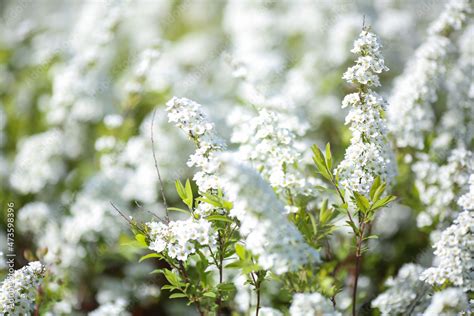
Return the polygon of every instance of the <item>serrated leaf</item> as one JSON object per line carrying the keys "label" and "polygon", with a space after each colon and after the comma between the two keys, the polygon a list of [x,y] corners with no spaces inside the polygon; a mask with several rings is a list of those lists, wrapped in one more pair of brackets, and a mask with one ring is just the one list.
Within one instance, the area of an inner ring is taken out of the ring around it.
{"label": "serrated leaf", "polygon": [[169,298],[171,299],[180,298],[184,298],[188,296],[183,293],[174,293],[170,295]]}
{"label": "serrated leaf", "polygon": [[371,209],[374,210],[385,206],[391,202],[396,199],[396,197],[391,195],[386,197],[385,197],[377,201],[373,204]]}
{"label": "serrated leaf", "polygon": [[209,215],[211,216],[207,216],[205,219],[209,221],[220,221],[224,222],[233,223],[233,221],[229,218],[223,215]]}
{"label": "serrated leaf", "polygon": [[181,212],[186,214],[190,214],[189,210],[187,210],[175,207],[168,207],[168,210]]}
{"label": "serrated leaf", "polygon": [[172,285],[179,287],[180,283],[178,276],[176,275],[171,271],[167,269],[163,269],[163,273],[168,282]]}
{"label": "serrated leaf", "polygon": [[332,156],[331,151],[330,144],[329,141],[326,145],[326,154],[325,158],[326,164],[329,170],[333,169],[332,168]]}
{"label": "serrated leaf", "polygon": [[142,234],[137,234],[136,233],[135,238],[139,244],[140,246],[144,247],[148,247],[148,244],[146,242],[146,236]]}
{"label": "serrated leaf", "polygon": [[312,214],[308,214],[310,218],[313,231],[313,235],[316,235],[317,231],[317,222],[313,215]]}
{"label": "serrated leaf", "polygon": [[358,209],[364,213],[366,213],[370,206],[370,204],[367,198],[361,194],[357,192],[353,192],[354,199],[358,208]]}
{"label": "serrated leaf", "polygon": [[360,232],[359,231],[355,224],[351,221],[349,221],[349,220],[345,222],[352,228],[356,235]]}
{"label": "serrated leaf", "polygon": [[242,273],[245,274],[249,274],[249,273],[257,271],[261,269],[259,265],[255,264],[249,264],[251,265],[247,265],[242,268]]}
{"label": "serrated leaf", "polygon": [[186,182],[185,186],[186,198],[184,201],[187,206],[191,209],[193,208],[193,194],[191,184],[189,179],[187,179]]}
{"label": "serrated leaf", "polygon": [[229,282],[225,282],[217,285],[218,290],[221,291],[228,292],[237,290],[234,284]]}
{"label": "serrated leaf", "polygon": [[324,177],[330,181],[331,181],[332,177],[326,165],[326,162],[320,149],[315,145],[312,146],[313,156],[313,160],[315,163],[317,167],[319,173]]}
{"label": "serrated leaf", "polygon": [[384,192],[386,188],[386,184],[384,183],[382,183],[377,189],[374,193],[373,201],[378,201]]}
{"label": "serrated leaf", "polygon": [[213,292],[205,292],[204,294],[203,292],[203,296],[212,298],[216,298],[216,294]]}
{"label": "serrated leaf", "polygon": [[377,176],[374,181],[370,189],[370,193],[369,195],[372,201],[374,201],[374,195],[376,191],[379,187],[381,184],[381,180],[380,176]]}
{"label": "serrated leaf", "polygon": [[154,258],[164,258],[159,254],[155,253],[151,253],[146,255],[145,255],[140,258],[139,261],[140,262],[141,262],[147,259]]}
{"label": "serrated leaf", "polygon": [[244,247],[240,244],[236,244],[235,247],[235,249],[236,253],[241,260],[244,260],[246,257],[246,251]]}
{"label": "serrated leaf", "polygon": [[235,261],[230,263],[225,266],[227,268],[234,269],[238,269],[242,267],[242,262],[240,261]]}
{"label": "serrated leaf", "polygon": [[186,199],[186,194],[185,189],[180,180],[176,180],[175,182],[175,186],[178,194],[183,201]]}

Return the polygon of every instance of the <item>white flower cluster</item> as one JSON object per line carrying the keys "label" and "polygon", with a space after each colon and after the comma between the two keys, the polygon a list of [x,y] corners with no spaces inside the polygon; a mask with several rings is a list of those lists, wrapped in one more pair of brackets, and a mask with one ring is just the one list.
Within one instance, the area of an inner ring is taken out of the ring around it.
{"label": "white flower cluster", "polygon": [[319,253],[307,244],[299,231],[286,217],[286,210],[271,188],[255,170],[238,162],[228,154],[221,157],[219,173],[223,182],[224,191],[232,202],[234,203],[230,215],[236,217],[241,223],[240,232],[243,237],[246,248],[258,257],[258,264],[264,269],[271,270],[277,274],[281,274],[290,271],[295,271],[306,264],[319,262],[320,258]]}
{"label": "white flower cluster", "polygon": [[474,139],[474,108],[472,105],[474,102],[474,83],[472,79],[474,71],[474,25],[470,25],[464,32],[459,39],[458,44],[460,55],[456,63],[448,73],[445,84],[448,92],[446,104],[447,108],[441,118],[436,137],[433,142],[432,146],[432,150],[438,153],[442,153],[445,148],[454,147],[464,147],[469,148]]}
{"label": "white flower cluster", "polygon": [[132,314],[127,311],[127,305],[128,305],[126,300],[122,298],[121,298],[116,299],[116,300],[102,304],[96,309],[88,314],[90,316],[115,316],[119,315],[122,316],[127,316]]}
{"label": "white flower cluster", "polygon": [[104,104],[110,103],[106,92],[109,90],[110,80],[108,72],[110,71],[112,55],[116,53],[111,44],[114,40],[117,27],[121,20],[125,5],[125,2],[113,0],[104,5],[93,3],[86,5],[81,15],[81,20],[71,37],[75,40],[66,42],[65,47],[73,57],[61,67],[55,69],[51,100],[44,109],[47,115],[47,119],[50,124],[59,124],[70,123],[70,120],[81,122],[96,121],[102,116],[105,108]]}
{"label": "white flower cluster", "polygon": [[469,191],[465,194],[460,197],[458,201],[458,205],[464,210],[468,210],[473,211],[474,209],[474,174],[470,174],[472,175],[469,178]]}
{"label": "white flower cluster", "polygon": [[278,194],[284,194],[288,192],[291,194],[312,194],[311,189],[305,178],[295,166],[301,159],[301,154],[295,147],[295,138],[296,136],[292,130],[286,126],[289,122],[278,113],[265,109],[258,110],[258,115],[242,122],[234,127],[231,142],[240,144],[238,154],[243,159],[250,162],[255,169],[259,171],[264,178],[269,181],[270,185],[275,189]]}
{"label": "white flower cluster", "polygon": [[26,231],[30,232],[34,234],[41,234],[46,226],[48,220],[52,214],[51,207],[47,204],[43,202],[32,202],[23,206],[18,212],[19,229],[22,231]]}
{"label": "white flower cluster", "polygon": [[426,154],[417,154],[418,161],[412,165],[412,170],[415,175],[415,182],[421,200],[426,207],[424,211],[418,214],[417,223],[418,227],[431,226],[436,219],[442,222],[454,219],[458,212],[455,203],[458,192],[467,186],[469,176],[474,170],[474,157],[472,152],[462,148],[451,151],[446,164],[440,166],[437,163],[430,161],[430,157]]}
{"label": "white flower cluster", "polygon": [[451,29],[457,30],[461,29],[463,23],[467,18],[468,13],[472,12],[471,5],[472,5],[469,0],[450,0],[446,5],[440,17],[430,25],[429,34],[441,34],[447,32]]}
{"label": "white flower cluster", "polygon": [[153,65],[155,64],[160,56],[159,43],[155,44],[141,53],[135,66],[131,78],[127,82],[125,86],[126,92],[131,95],[142,93],[144,90],[144,84],[145,84]]}
{"label": "white flower cluster", "polygon": [[52,129],[43,133],[30,136],[22,141],[19,148],[13,164],[13,169],[10,176],[10,182],[13,188],[23,194],[40,192],[46,185],[56,184],[64,174],[65,168],[64,160],[62,156],[64,139],[62,133],[56,129]]}
{"label": "white flower cluster", "polygon": [[465,293],[461,289],[455,288],[448,288],[434,294],[430,304],[426,310],[424,311],[423,316],[442,315],[448,316],[449,315],[471,315],[468,313],[466,314],[468,307],[468,299]]}
{"label": "white flower cluster", "polygon": [[416,50],[414,59],[408,65],[403,73],[396,81],[390,101],[389,118],[390,129],[394,134],[398,147],[414,147],[420,149],[424,149],[424,135],[432,130],[435,117],[430,104],[437,100],[436,92],[438,85],[438,80],[445,71],[445,58],[448,48],[451,44],[448,37],[452,30],[460,29],[466,17],[466,13],[470,11],[470,5],[468,0],[451,0],[438,20],[432,24],[430,35],[423,45]]}
{"label": "white flower cluster", "polygon": [[203,219],[197,219],[190,218],[186,220],[182,220],[170,221],[169,223],[157,222],[150,222],[146,224],[150,229],[150,233],[149,237],[151,241],[148,248],[161,254],[163,252],[170,257],[184,262],[188,257],[188,256],[196,252],[196,244],[201,246],[212,245],[215,240],[215,234],[211,227],[211,223]]}
{"label": "white flower cluster", "polygon": [[353,52],[360,55],[355,66],[350,68],[342,77],[350,83],[359,83],[360,91],[346,96],[341,104],[343,108],[350,106],[350,111],[346,118],[346,125],[350,125],[350,129],[352,133],[351,144],[346,151],[344,159],[337,168],[335,172],[340,175],[341,183],[346,189],[364,194],[368,193],[373,181],[377,176],[381,176],[383,181],[390,183],[396,174],[396,168],[393,154],[387,140],[387,130],[384,115],[386,103],[382,97],[370,89],[370,86],[379,86],[378,74],[389,69],[384,64],[380,51],[381,46],[374,34],[363,30],[354,44]]}
{"label": "white flower cluster", "polygon": [[32,313],[34,308],[37,289],[40,284],[45,272],[44,266],[40,262],[35,261],[20,269],[15,271],[13,274],[8,276],[2,283],[0,290],[0,315],[11,315],[13,316],[28,315]]}
{"label": "white flower cluster", "polygon": [[269,307],[261,307],[259,310],[259,315],[262,316],[283,316],[283,313],[276,309]]}
{"label": "white flower cluster", "polygon": [[470,211],[465,211],[459,214],[458,218],[454,220],[454,223],[441,233],[440,239],[436,242],[434,254],[436,255],[434,262],[436,266],[429,268],[421,274],[421,279],[426,281],[427,283],[441,285],[448,281],[458,287],[462,288],[466,291],[472,291],[474,288],[474,259],[472,254],[474,253],[474,214]]}
{"label": "white flower cluster", "polygon": [[178,127],[182,129],[195,143],[197,148],[195,153],[191,155],[188,161],[188,167],[196,166],[201,170],[194,175],[194,179],[200,191],[205,192],[210,190],[219,188],[219,179],[214,174],[218,166],[214,157],[215,151],[220,151],[225,147],[223,141],[216,135],[214,124],[208,121],[207,117],[201,110],[201,105],[189,99],[173,97],[166,105],[168,114],[169,122],[173,122]]}
{"label": "white flower cluster", "polygon": [[378,74],[390,70],[385,66],[383,57],[380,52],[381,46],[375,34],[365,30],[360,33],[360,34],[358,39],[354,41],[354,46],[351,52],[355,54],[359,55],[355,66],[349,68],[343,75],[343,79],[350,83],[379,87],[380,85]]}
{"label": "white flower cluster", "polygon": [[325,297],[319,293],[295,293],[293,297],[289,312],[291,316],[306,316],[310,315],[319,316],[339,316],[342,314],[335,310],[330,300]]}
{"label": "white flower cluster", "polygon": [[[391,315],[406,314],[412,306],[414,314],[423,310],[428,305],[428,299],[424,287],[426,287],[423,282],[419,279],[419,275],[424,271],[423,267],[415,264],[406,264],[401,267],[396,277],[387,279],[385,285],[390,288],[378,296],[371,303],[373,308],[378,308],[383,315]],[[416,307],[412,305],[416,303]]]}

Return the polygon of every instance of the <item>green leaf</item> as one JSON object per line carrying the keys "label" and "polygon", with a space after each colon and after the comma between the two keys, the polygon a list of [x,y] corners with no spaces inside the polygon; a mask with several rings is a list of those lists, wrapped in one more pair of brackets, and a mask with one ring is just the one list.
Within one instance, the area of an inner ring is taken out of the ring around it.
{"label": "green leaf", "polygon": [[225,267],[231,269],[240,269],[243,265],[242,261],[236,261],[232,262],[226,265]]}
{"label": "green leaf", "polygon": [[186,194],[185,189],[180,180],[176,180],[175,184],[177,192],[180,197],[183,201],[186,199]]}
{"label": "green leaf", "polygon": [[321,206],[319,217],[319,221],[323,224],[324,224],[327,222],[331,215],[331,210],[328,210],[327,206],[328,204],[328,200],[326,199],[324,199]]}
{"label": "green leaf", "polygon": [[233,223],[233,221],[229,218],[225,216],[221,215],[209,215],[211,216],[207,216],[205,219],[209,221],[221,221],[231,223]]}
{"label": "green leaf", "polygon": [[360,232],[359,231],[355,224],[351,221],[349,221],[349,220],[345,222],[352,228],[356,235]]}
{"label": "green leaf", "polygon": [[246,257],[246,251],[244,247],[240,244],[236,244],[235,247],[235,249],[236,253],[241,260],[244,260]]}
{"label": "green leaf", "polygon": [[374,195],[376,191],[379,187],[381,184],[381,180],[380,176],[377,176],[374,181],[371,187],[370,192],[370,196],[371,200],[374,200]]}
{"label": "green leaf", "polygon": [[216,298],[216,294],[213,292],[205,292],[204,294],[203,292],[203,296],[212,298]]}
{"label": "green leaf", "polygon": [[359,193],[357,192],[353,192],[354,199],[358,208],[358,209],[364,213],[366,213],[370,206],[370,204],[367,198]]}
{"label": "green leaf", "polygon": [[172,207],[168,207],[168,210],[181,212],[186,214],[190,214],[189,210],[187,210],[180,208]]}
{"label": "green leaf", "polygon": [[172,299],[179,298],[183,298],[187,297],[187,295],[183,293],[174,293],[170,295],[169,298]]}
{"label": "green leaf", "polygon": [[185,186],[186,198],[184,201],[187,206],[191,209],[192,209],[193,205],[193,194],[191,184],[189,179],[187,179],[186,182]]}
{"label": "green leaf", "polygon": [[332,168],[332,157],[330,145],[329,141],[326,145],[326,155],[325,159],[328,170],[331,170]]}
{"label": "green leaf", "polygon": [[312,214],[308,213],[309,216],[311,221],[313,232],[314,236],[317,232],[317,222],[315,218]]}
{"label": "green leaf", "polygon": [[163,258],[163,256],[159,254],[155,253],[152,253],[145,255],[140,258],[139,261],[140,262],[141,262],[147,259],[154,258]]}
{"label": "green leaf", "polygon": [[328,180],[330,181],[332,180],[332,176],[330,172],[327,167],[325,159],[320,149],[315,145],[312,146],[313,156],[313,160],[315,163],[319,172],[324,177]]}
{"label": "green leaf", "polygon": [[178,287],[180,286],[180,282],[178,276],[171,271],[167,269],[163,269],[163,273],[165,277],[170,284],[175,286]]}
{"label": "green leaf", "polygon": [[146,236],[142,234],[137,234],[136,233],[135,238],[139,244],[140,246],[144,247],[148,247],[148,245],[146,241]]}
{"label": "green leaf", "polygon": [[373,204],[371,208],[372,210],[376,210],[377,209],[385,206],[396,199],[396,197],[391,195],[386,197],[385,197],[377,201]]}
{"label": "green leaf", "polygon": [[236,289],[235,285],[233,283],[227,282],[223,282],[225,283],[218,284],[217,287],[219,291],[228,292],[235,291]]}
{"label": "green leaf", "polygon": [[381,198],[380,197],[384,192],[386,188],[386,184],[384,183],[382,183],[377,189],[374,193],[373,201],[377,201]]}

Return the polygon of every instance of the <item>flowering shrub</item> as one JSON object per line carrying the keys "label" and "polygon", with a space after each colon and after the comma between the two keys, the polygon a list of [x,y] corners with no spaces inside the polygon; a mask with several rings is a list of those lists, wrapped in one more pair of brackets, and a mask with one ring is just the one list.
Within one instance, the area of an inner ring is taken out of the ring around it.
{"label": "flowering shrub", "polygon": [[472,2],[468,0],[432,1],[226,1],[205,4],[200,1],[118,1],[64,3],[7,1],[1,5],[0,54],[0,175],[2,214],[0,237],[0,315],[254,315],[259,316],[354,315],[466,315],[472,314],[474,254],[474,115]]}

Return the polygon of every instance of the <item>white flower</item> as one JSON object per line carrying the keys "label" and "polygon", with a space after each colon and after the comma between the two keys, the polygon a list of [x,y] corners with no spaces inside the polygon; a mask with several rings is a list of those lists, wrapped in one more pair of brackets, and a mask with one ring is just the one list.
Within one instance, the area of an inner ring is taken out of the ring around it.
{"label": "white flower", "polygon": [[291,316],[306,316],[310,315],[319,316],[339,316],[342,314],[335,310],[331,302],[325,297],[319,293],[295,293],[293,297],[289,312]]}
{"label": "white flower", "polygon": [[434,294],[431,302],[427,309],[424,311],[423,316],[442,315],[466,315],[463,313],[466,313],[468,308],[468,299],[465,293],[461,289],[455,288],[448,288],[440,292],[437,292]]}
{"label": "white flower", "polygon": [[354,46],[351,52],[359,55],[355,66],[351,67],[344,73],[343,78],[349,83],[357,83],[369,86],[380,86],[378,75],[384,71],[390,70],[384,65],[384,61],[380,52],[381,46],[375,34],[364,30],[360,34],[358,39],[354,42]]}
{"label": "white flower", "polygon": [[427,306],[427,288],[421,280],[419,280],[419,276],[423,271],[423,267],[415,264],[405,264],[399,271],[395,279],[391,277],[385,283],[389,288],[372,301],[372,307],[378,308],[383,315],[393,315],[404,314],[408,312],[410,307],[416,302],[417,302],[412,312],[421,311]]}
{"label": "white flower", "polygon": [[465,14],[470,11],[470,5],[468,0],[450,0],[439,19],[433,23],[430,29],[430,37],[416,50],[414,59],[411,60],[401,76],[396,81],[390,101],[391,106],[388,113],[389,117],[390,130],[394,133],[398,147],[414,147],[418,149],[424,149],[424,136],[433,129],[435,117],[431,106],[437,99],[436,91],[438,87],[438,80],[445,71],[445,59],[448,48],[451,44],[449,38],[450,33],[454,30],[460,29],[465,19]]}
{"label": "white flower", "polygon": [[473,153],[463,148],[458,148],[451,151],[445,165],[439,165],[429,160],[429,156],[425,154],[417,154],[418,161],[412,165],[412,170],[415,175],[415,183],[418,190],[421,201],[427,208],[418,214],[417,223],[419,227],[428,226],[437,220],[442,223],[449,222],[455,218],[458,213],[455,203],[458,190],[464,190],[468,183],[469,176],[474,170],[474,158]]}
{"label": "white flower", "polygon": [[35,261],[9,275],[2,283],[0,290],[0,311],[2,315],[14,315],[12,316],[28,315],[32,313],[34,309],[37,289],[40,284],[45,272],[44,266],[40,262]]}
{"label": "white flower", "polygon": [[157,222],[150,222],[146,224],[150,229],[150,233],[149,238],[152,239],[148,248],[158,253],[162,253],[163,252],[172,258],[184,261],[192,254],[196,251],[195,242],[200,246],[211,245],[215,242],[215,234],[211,227],[211,223],[203,219],[198,220],[191,218],[184,220],[169,221],[169,223]]}
{"label": "white flower", "polygon": [[464,32],[458,40],[459,52],[459,57],[456,63],[453,67],[447,74],[445,82],[448,94],[446,104],[447,108],[441,118],[436,137],[433,141],[432,149],[441,155],[449,146],[463,147],[470,148],[470,145],[474,139],[474,108],[472,105],[474,102],[474,84],[472,80],[472,73],[474,73],[474,25],[470,25]]}
{"label": "white flower", "polygon": [[118,298],[114,300],[103,304],[101,304],[97,309],[87,314],[90,316],[127,316],[132,314],[127,311],[127,306],[128,304],[126,300],[122,298]]}
{"label": "white flower", "polygon": [[471,174],[470,178],[469,179],[469,192],[468,192],[459,198],[458,203],[458,204],[462,209],[467,210],[473,211],[474,209],[474,174]]}
{"label": "white flower", "polygon": [[345,122],[352,133],[351,144],[347,149],[343,160],[335,171],[340,177],[341,184],[347,189],[364,194],[368,194],[370,187],[377,176],[381,177],[384,182],[391,183],[396,173],[396,167],[393,154],[387,140],[387,131],[384,114],[387,105],[384,99],[367,87],[378,86],[378,74],[389,69],[384,66],[383,58],[380,53],[381,46],[374,34],[364,30],[354,44],[353,52],[360,55],[357,61],[357,65],[349,69],[342,77],[351,83],[355,82],[363,86],[359,92],[350,94],[345,97],[342,103],[343,108],[350,106],[351,108]]}
{"label": "white flower", "polygon": [[269,307],[261,307],[259,310],[259,315],[262,316],[283,316],[283,313],[276,309]]}
{"label": "white flower", "polygon": [[43,202],[31,202],[22,207],[18,212],[19,228],[23,231],[28,231],[37,234],[41,233],[45,226],[47,222],[51,219],[50,216],[52,216],[52,211],[49,205]]}
{"label": "white flower", "polygon": [[472,12],[471,4],[469,0],[452,0],[447,3],[440,17],[430,26],[429,33],[432,34],[439,34],[444,32],[448,32],[452,29],[457,30],[461,29],[462,25],[467,18],[468,13]]}
{"label": "white flower", "polygon": [[238,162],[227,154],[220,158],[221,164],[219,173],[224,184],[224,191],[233,203],[233,208],[230,215],[236,217],[241,223],[240,232],[244,239],[245,247],[258,257],[258,262],[264,269],[268,269],[280,274],[290,271],[296,271],[306,264],[319,262],[319,253],[307,244],[299,231],[286,217],[286,211],[272,189],[255,170]]}
{"label": "white flower", "polygon": [[421,279],[426,281],[427,283],[441,285],[448,281],[458,287],[460,287],[466,291],[472,291],[474,287],[473,268],[474,270],[474,260],[472,255],[474,252],[474,215],[472,211],[464,211],[455,219],[453,224],[443,231],[439,240],[434,246],[435,250],[434,253],[436,256],[434,261],[437,265],[428,269],[421,274]]}
{"label": "white flower", "polygon": [[197,172],[193,178],[196,182],[200,191],[205,192],[213,189],[215,190],[219,188],[219,179],[213,175],[218,166],[217,162],[213,159],[216,151],[221,151],[225,146],[222,140],[216,135],[214,125],[208,121],[207,117],[201,110],[201,105],[195,102],[185,98],[180,98],[174,97],[166,103],[169,121],[176,124],[175,125],[183,130],[195,143],[197,148],[195,153],[191,155],[188,161],[188,166],[194,166],[200,168],[201,171]]}
{"label": "white flower", "polygon": [[296,166],[301,160],[301,154],[296,148],[295,138],[297,136],[292,125],[299,122],[290,122],[287,117],[276,112],[265,109],[260,109],[257,116],[242,118],[234,127],[233,134],[231,138],[231,142],[240,144],[239,149],[236,155],[249,162],[263,176],[283,199],[287,200],[293,195],[303,194],[304,195],[311,195],[315,193],[310,183],[306,180],[301,171]]}
{"label": "white flower", "polygon": [[21,142],[13,165],[13,169],[10,178],[10,182],[13,188],[24,194],[40,192],[46,185],[56,184],[64,174],[65,168],[65,164],[63,160],[63,153],[64,139],[62,133],[57,129],[52,129],[46,132],[28,137]]}

